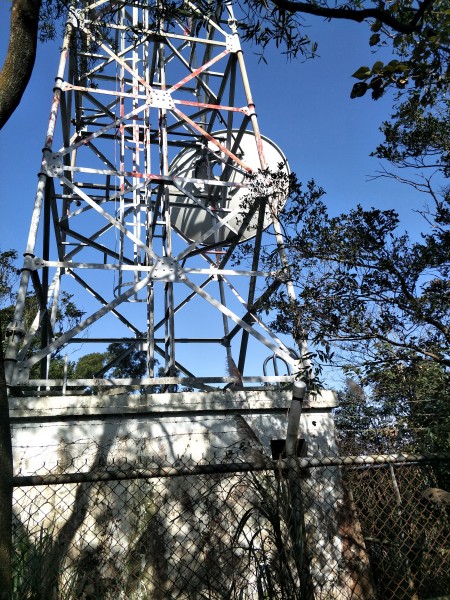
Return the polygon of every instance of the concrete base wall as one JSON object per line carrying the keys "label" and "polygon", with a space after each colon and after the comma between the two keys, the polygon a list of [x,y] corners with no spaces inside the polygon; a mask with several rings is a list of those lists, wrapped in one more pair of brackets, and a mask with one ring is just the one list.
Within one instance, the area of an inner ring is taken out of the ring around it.
{"label": "concrete base wall", "polygon": [[[37,475],[85,472],[104,467],[120,468],[124,464],[143,467],[147,464],[174,464],[181,457],[193,465],[201,461],[220,462],[252,461],[251,448],[260,441],[267,455],[271,456],[270,442],[274,439],[285,439],[291,392],[229,390],[203,393],[137,394],[10,398],[15,475]],[[139,507],[134,505],[139,490],[133,488],[139,482],[107,483],[93,494],[89,487],[70,484],[62,488],[31,488],[24,496],[20,488],[15,490],[16,506],[22,524],[29,518],[36,524],[32,535],[38,535],[41,527],[52,528],[58,538],[71,541],[74,558],[102,543],[102,553],[108,545],[110,556],[120,556],[121,549],[127,553],[133,538],[126,512],[135,514]],[[303,508],[310,576],[316,598],[347,599],[349,588],[357,585],[360,578],[347,554],[353,538],[361,549],[361,541],[352,534],[357,530],[348,514],[344,523],[341,512],[348,506],[338,467],[312,469],[302,484]],[[338,404],[332,391],[305,399],[300,426],[300,436],[306,439],[308,457],[337,455],[332,409]],[[162,495],[174,502],[181,494],[184,500],[190,493],[197,502],[194,479],[190,488],[179,490],[190,481],[189,477],[159,483]],[[107,504],[109,517],[106,521],[97,514]],[[62,514],[58,494],[63,494],[66,511]],[[121,524],[115,535],[110,534],[115,523]]]}
{"label": "concrete base wall", "polygon": [[[101,449],[104,461],[115,460],[140,461],[145,458],[164,457],[169,463],[181,456],[192,457],[193,461],[233,452],[245,457],[244,449],[239,453],[240,444],[244,441],[242,432],[237,426],[235,415],[240,414],[264,446],[270,456],[270,439],[285,439],[288,409],[291,399],[291,392],[273,392],[218,391],[205,393],[139,394],[43,397],[10,398],[10,409],[16,474],[37,474],[72,466],[76,470],[87,470]],[[334,453],[334,428],[331,410],[337,403],[334,393],[324,392],[305,402],[300,426],[301,436],[307,438],[310,456],[324,455]]]}

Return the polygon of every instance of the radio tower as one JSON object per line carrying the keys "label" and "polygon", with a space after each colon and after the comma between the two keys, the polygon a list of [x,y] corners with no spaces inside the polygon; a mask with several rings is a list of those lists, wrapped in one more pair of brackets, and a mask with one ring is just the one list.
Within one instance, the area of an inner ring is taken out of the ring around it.
{"label": "radio tower", "polygon": [[[179,384],[205,391],[229,386],[252,389],[294,381],[298,358],[260,319],[256,312],[264,297],[264,273],[259,271],[259,258],[264,230],[271,227],[282,251],[276,211],[284,201],[283,192],[274,199],[265,185],[261,170],[281,168],[288,175],[288,163],[279,148],[261,133],[231,3],[225,2],[208,11],[188,0],[174,10],[164,3],[84,1],[74,3],[65,35],[56,81],[14,320],[8,328],[7,370],[10,387],[77,388],[102,381],[106,386],[135,386],[141,389],[174,391]],[[109,363],[90,380],[76,380],[67,376],[51,379],[51,356],[69,354],[83,344],[83,352],[105,351],[113,342],[115,351]],[[108,379],[108,374],[135,351],[146,352],[147,371],[143,377]],[[78,325],[60,334],[57,330],[58,306],[67,293],[85,313]],[[250,241],[254,253],[249,267],[235,269],[232,259],[233,252],[242,241]],[[25,326],[25,299],[30,292],[37,298],[36,318]],[[266,375],[262,369],[265,356],[274,359],[275,370]]]}
{"label": "radio tower", "polygon": [[[14,318],[7,330],[6,373],[11,395],[11,414],[15,416],[15,462],[34,473],[53,464],[60,474],[60,455],[67,457],[77,476],[88,464],[94,471],[107,456],[112,465],[131,464],[153,455],[174,462],[180,455],[210,462],[216,450],[253,461],[237,442],[258,436],[266,451],[271,445],[274,458],[287,453],[295,517],[300,523],[301,505],[294,456],[307,447],[298,443],[299,427],[313,454],[336,455],[331,409],[337,405],[333,393],[307,396],[303,412],[304,385],[292,385],[304,362],[258,316],[266,298],[283,282],[276,279],[267,289],[266,274],[260,270],[260,253],[268,228],[279,252],[279,264],[287,266],[277,214],[286,199],[287,186],[271,186],[269,171],[282,170],[276,181],[288,181],[288,163],[279,148],[261,133],[231,3],[185,0],[176,5],[162,0],[73,0],[59,63]],[[354,558],[347,575],[342,575],[342,562],[348,559],[348,536],[337,551],[332,544],[341,534],[343,494],[336,466],[326,480],[312,475],[310,502],[304,507],[307,542],[318,558],[311,565],[312,584],[322,592],[325,575],[332,591],[353,578]],[[83,354],[108,351],[108,361],[88,379],[78,378],[67,366],[61,374],[61,356],[79,357]],[[84,312],[80,322],[61,333],[58,314],[68,297]],[[247,265],[236,268],[232,256],[244,241],[253,252]],[[147,372],[129,373],[136,360]],[[292,284],[287,283],[287,294],[294,301]],[[79,400],[78,395],[90,392],[89,399]],[[22,495],[35,509],[32,496]],[[38,308],[30,319],[30,305]]]}

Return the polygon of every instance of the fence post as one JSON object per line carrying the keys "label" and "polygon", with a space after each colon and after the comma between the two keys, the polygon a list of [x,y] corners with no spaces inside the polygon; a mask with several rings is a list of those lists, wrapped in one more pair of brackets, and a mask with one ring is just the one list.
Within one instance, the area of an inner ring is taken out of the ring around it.
{"label": "fence post", "polygon": [[[402,504],[402,500],[394,468],[390,463],[389,468],[397,506],[397,512],[401,529],[402,549],[404,553],[404,545],[406,534],[407,523],[403,516]],[[403,559],[405,560],[406,574],[408,582],[408,587],[412,595],[410,600],[419,600],[419,597],[415,588],[414,578],[410,566],[409,560],[407,556]]]}
{"label": "fence post", "polygon": [[300,471],[297,456],[297,450],[299,431],[301,413],[304,399],[306,392],[306,383],[299,381],[294,382],[291,405],[289,411],[285,450],[288,469],[289,494],[291,504],[290,508],[292,512],[291,517],[292,521],[291,526],[292,539],[295,555],[295,560],[300,581],[302,599],[304,596],[305,586],[305,566],[304,555],[305,551],[304,536],[304,518],[300,485]]}
{"label": "fence post", "polygon": [[[9,407],[4,367],[3,350],[2,344],[0,342],[0,475],[0,580],[1,600],[11,600],[12,596],[12,571],[11,567],[12,547],[12,484],[13,470],[11,436],[9,416]],[[0,341],[3,340],[0,322]]]}

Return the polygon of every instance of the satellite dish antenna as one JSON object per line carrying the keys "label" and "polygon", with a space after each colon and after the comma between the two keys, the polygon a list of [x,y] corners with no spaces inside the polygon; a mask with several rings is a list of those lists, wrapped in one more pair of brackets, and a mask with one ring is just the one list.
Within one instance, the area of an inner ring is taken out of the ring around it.
{"label": "satellite dish antenna", "polygon": [[[248,172],[223,153],[212,142],[184,149],[175,157],[170,166],[170,175],[193,181],[185,181],[175,188],[171,188],[171,221],[174,228],[191,241],[207,245],[221,243],[226,245],[235,239],[237,233],[241,228],[247,208],[243,206],[251,191],[251,182],[246,179]],[[234,141],[239,137],[239,130],[232,130],[232,153],[254,173],[261,167],[255,135],[250,131],[244,132],[236,149]],[[290,175],[287,159],[277,145],[266,137],[261,136],[263,151],[269,171],[278,171],[279,165],[285,174]],[[239,241],[244,241],[256,236],[258,216],[257,212],[239,235]],[[242,208],[238,212],[212,234],[205,237],[205,233],[227,216],[231,211]],[[286,189],[276,196],[276,211],[281,210],[287,198],[287,184]],[[226,129],[211,134],[216,140],[225,146],[228,133]],[[265,230],[271,223],[271,207],[267,205],[263,227]],[[223,182],[237,185],[223,186]]]}

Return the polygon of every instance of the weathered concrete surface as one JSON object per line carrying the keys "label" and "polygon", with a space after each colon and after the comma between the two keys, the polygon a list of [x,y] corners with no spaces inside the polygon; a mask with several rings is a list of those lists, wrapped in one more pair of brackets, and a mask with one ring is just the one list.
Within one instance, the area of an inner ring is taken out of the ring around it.
{"label": "weathered concrete surface", "polygon": [[[145,458],[164,457],[170,462],[181,456],[190,456],[195,461],[232,450],[237,451],[241,438],[234,417],[236,413],[242,415],[270,454],[270,439],[284,439],[286,434],[287,412],[291,398],[290,392],[219,391],[211,393],[134,394],[114,396],[106,395],[14,398],[10,399],[15,465],[15,473],[34,474],[64,467],[72,464],[74,469],[88,469],[101,446],[104,461],[115,460],[140,461]],[[325,392],[305,402],[301,423],[302,438],[307,436],[314,456],[330,449],[334,439],[334,429],[330,410],[338,404],[333,392]]]}
{"label": "weathered concrete surface", "polygon": [[[194,464],[201,461],[249,460],[249,445],[236,421],[236,413],[242,416],[270,457],[270,440],[285,439],[291,392],[259,391],[218,391],[157,394],[136,394],[10,398],[15,472],[21,475],[87,471],[108,466],[120,468],[123,464],[143,466],[160,462],[174,464],[180,456]],[[357,524],[349,507],[338,467],[319,467],[310,470],[309,477],[301,482],[305,528],[311,584],[316,598],[348,599],[349,588],[360,589],[368,577],[367,557]],[[23,516],[32,516],[38,532],[41,526],[51,528],[66,540],[76,555],[82,555],[86,546],[96,549],[102,539],[102,552],[107,546],[111,555],[117,555],[131,543],[133,533],[128,524],[127,511],[137,512],[135,482],[112,482],[97,488],[75,484],[30,490],[26,497],[15,500]],[[338,404],[334,393],[325,391],[320,395],[311,397],[304,402],[299,435],[307,440],[307,456],[319,457],[337,455],[332,409]],[[158,483],[178,498],[184,479]],[[61,500],[66,508],[64,516],[69,524],[61,527]],[[109,512],[107,527],[102,516],[106,505]],[[354,569],[355,558],[364,568],[362,573]],[[369,585],[369,593],[362,594],[361,598],[372,598]],[[195,495],[196,487],[184,492]],[[116,527],[115,535],[105,535]]]}

